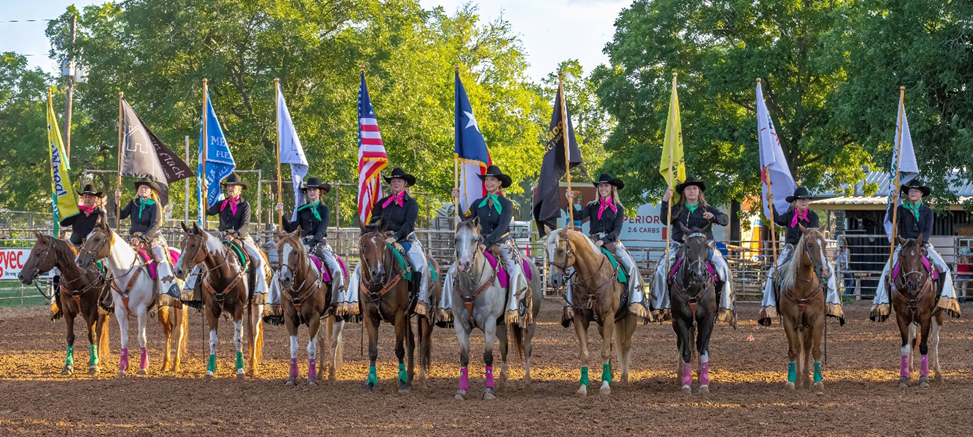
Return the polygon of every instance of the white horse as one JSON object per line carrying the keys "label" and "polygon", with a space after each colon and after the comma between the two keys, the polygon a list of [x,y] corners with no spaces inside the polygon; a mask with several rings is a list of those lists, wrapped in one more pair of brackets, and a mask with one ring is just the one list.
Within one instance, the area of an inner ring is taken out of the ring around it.
{"label": "white horse", "polygon": [[140,348],[139,375],[147,375],[148,361],[146,349],[146,327],[149,309],[157,296],[157,282],[150,277],[148,267],[138,256],[136,252],[125,239],[109,228],[107,224],[103,223],[94,229],[82,246],[75,262],[83,269],[90,267],[96,260],[107,259],[107,264],[113,276],[112,291],[115,307],[114,313],[119,324],[121,344],[119,370],[118,376],[125,376],[128,366],[129,316],[133,314],[137,317],[138,325],[137,334]]}

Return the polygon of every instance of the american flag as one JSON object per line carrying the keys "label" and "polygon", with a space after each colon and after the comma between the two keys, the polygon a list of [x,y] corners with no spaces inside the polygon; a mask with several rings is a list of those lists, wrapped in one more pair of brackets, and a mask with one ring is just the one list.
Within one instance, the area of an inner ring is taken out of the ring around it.
{"label": "american flag", "polygon": [[381,182],[381,171],[387,167],[388,159],[377,121],[368,93],[364,73],[362,71],[358,105],[359,133],[358,155],[359,159],[359,179],[358,212],[361,223],[366,224],[370,221],[373,204],[382,197]]}

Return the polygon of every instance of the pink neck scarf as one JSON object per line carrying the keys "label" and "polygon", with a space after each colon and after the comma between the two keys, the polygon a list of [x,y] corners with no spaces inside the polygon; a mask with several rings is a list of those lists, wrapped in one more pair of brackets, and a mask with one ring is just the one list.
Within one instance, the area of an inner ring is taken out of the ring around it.
{"label": "pink neck scarf", "polygon": [[604,211],[606,208],[610,208],[614,212],[617,214],[617,210],[616,207],[612,201],[602,198],[600,201],[600,206],[598,212],[598,219],[601,219]]}
{"label": "pink neck scarf", "polygon": [[402,207],[404,206],[403,199],[405,194],[405,190],[396,195],[392,195],[388,197],[388,199],[384,202],[382,206],[383,208],[387,207],[394,202],[399,206]]}
{"label": "pink neck scarf", "polygon": [[221,212],[225,209],[228,204],[230,205],[231,211],[234,216],[237,212],[237,205],[240,201],[242,199],[238,196],[234,198],[229,198],[224,201],[221,206]]}
{"label": "pink neck scarf", "polygon": [[803,220],[805,222],[809,223],[808,213],[809,209],[805,209],[803,213],[796,209],[794,211],[794,216],[790,225],[792,228],[798,226],[799,220]]}

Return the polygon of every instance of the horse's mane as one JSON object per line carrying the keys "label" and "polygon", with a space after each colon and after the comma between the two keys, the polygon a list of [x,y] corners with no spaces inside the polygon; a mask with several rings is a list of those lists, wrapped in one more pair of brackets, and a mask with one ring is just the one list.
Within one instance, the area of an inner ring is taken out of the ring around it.
{"label": "horse's mane", "polygon": [[[551,233],[548,237],[548,243],[547,241],[548,248],[556,247],[560,241],[562,232],[564,233],[564,237],[571,241],[570,238],[571,233],[575,233],[582,237],[581,239],[586,242],[591,251],[595,253],[599,252],[593,241],[586,237],[582,233],[566,227]],[[549,249],[550,254],[554,252]]]}
{"label": "horse's mane", "polygon": [[[795,248],[794,252],[791,257],[792,261],[788,264],[782,273],[781,284],[781,289],[793,289],[800,267],[801,262],[799,260],[803,259],[805,252],[805,239],[810,235],[816,238],[823,236],[818,228],[805,228],[801,238]],[[798,260],[797,262],[792,260]]]}

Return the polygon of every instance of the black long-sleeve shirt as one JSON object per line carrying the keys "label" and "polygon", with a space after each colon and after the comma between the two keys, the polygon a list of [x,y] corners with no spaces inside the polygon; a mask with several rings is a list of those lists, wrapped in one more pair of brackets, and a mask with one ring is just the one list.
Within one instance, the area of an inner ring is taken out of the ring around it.
{"label": "black long-sleeve shirt", "polygon": [[[796,225],[792,227],[791,224],[796,213],[794,208],[790,207],[783,215],[778,214],[776,208],[772,208],[774,216],[774,221],[777,225],[785,227],[785,243],[795,246],[797,245],[802,235],[800,226]],[[808,221],[800,220],[799,224],[807,228],[819,228],[819,216],[813,211],[808,209],[807,213]]]}
{"label": "black long-sleeve shirt", "polygon": [[[923,204],[919,208],[919,218],[916,219],[914,212],[901,205],[898,206],[897,217],[897,235],[907,239],[913,239],[918,238],[920,234],[924,237],[922,243],[927,244],[933,232],[934,220],[934,214],[933,210]],[[890,205],[886,212],[890,215],[892,213]]]}
{"label": "black long-sleeve shirt", "polygon": [[621,203],[615,202],[617,213],[606,207],[602,213],[602,217],[598,219],[598,211],[601,206],[599,200],[590,201],[583,209],[580,205],[575,205],[576,214],[574,219],[579,220],[589,219],[589,233],[592,235],[603,234],[601,241],[605,244],[617,242],[623,226],[624,216],[624,211]]}
{"label": "black long-sleeve shirt", "polygon": [[248,235],[249,226],[251,219],[251,206],[246,200],[241,198],[237,204],[236,209],[236,214],[233,213],[232,206],[228,203],[224,209],[223,205],[225,201],[218,202],[206,209],[207,215],[219,215],[220,224],[218,229],[222,232],[227,230],[236,231],[242,238]]}
{"label": "black long-sleeve shirt", "polygon": [[406,241],[407,237],[415,231],[415,225],[418,215],[418,202],[407,193],[403,196],[403,205],[399,206],[395,201],[391,202],[387,208],[382,206],[390,196],[383,197],[374,204],[370,224],[375,224],[380,220],[384,220],[384,225],[386,229],[394,232],[394,236],[397,241]]}
{"label": "black long-sleeve shirt", "polygon": [[490,205],[488,201],[484,206],[480,206],[485,198],[478,199],[471,204],[470,215],[466,218],[471,219],[475,217],[479,218],[480,230],[481,235],[485,240],[484,244],[488,247],[498,244],[506,240],[508,236],[510,223],[513,217],[513,205],[511,201],[502,195],[498,195],[497,200],[501,206],[501,212],[497,213],[495,207]]}
{"label": "black long-sleeve shirt", "polygon": [[329,211],[328,206],[323,203],[319,203],[316,208],[321,219],[319,220],[315,217],[311,207],[304,208],[305,204],[298,212],[296,220],[292,222],[286,217],[282,215],[282,222],[285,231],[292,232],[300,225],[301,229],[301,236],[306,239],[309,246],[314,246],[326,239],[327,235],[327,228],[330,222]]}
{"label": "black long-sleeve shirt", "polygon": [[[708,225],[712,223],[722,226],[726,226],[729,222],[728,216],[712,206],[700,207],[691,213],[683,204],[677,205],[673,207],[673,215],[670,219],[668,215],[668,202],[662,200],[660,216],[662,222],[671,225],[671,240],[684,244],[684,233],[677,223],[681,223],[689,229],[703,229]],[[703,212],[711,212],[714,216],[712,220],[708,220],[703,217]],[[712,230],[708,229],[705,233],[708,240],[714,240]]]}
{"label": "black long-sleeve shirt", "polygon": [[93,230],[96,225],[101,222],[107,222],[104,211],[97,208],[87,216],[83,210],[78,214],[66,218],[59,223],[63,226],[71,226],[72,230],[70,238],[71,243],[76,246],[80,246],[84,240]]}
{"label": "black long-sleeve shirt", "polygon": [[125,219],[131,216],[130,236],[136,233],[141,233],[145,241],[151,241],[159,236],[159,232],[162,218],[160,206],[157,202],[151,205],[145,205],[140,215],[139,211],[141,203],[141,198],[137,198],[130,201],[120,213],[120,219]]}

